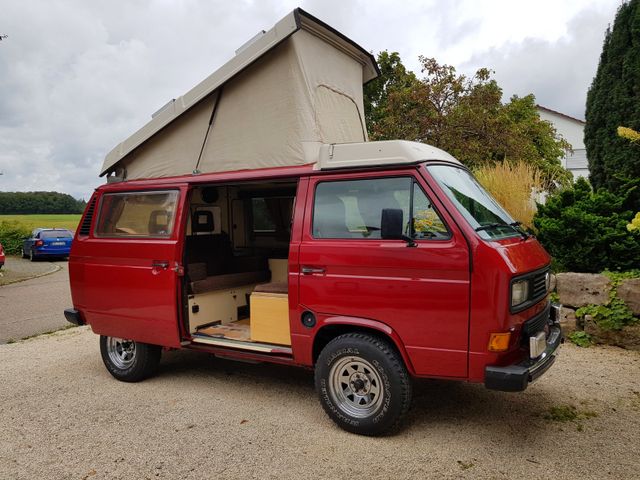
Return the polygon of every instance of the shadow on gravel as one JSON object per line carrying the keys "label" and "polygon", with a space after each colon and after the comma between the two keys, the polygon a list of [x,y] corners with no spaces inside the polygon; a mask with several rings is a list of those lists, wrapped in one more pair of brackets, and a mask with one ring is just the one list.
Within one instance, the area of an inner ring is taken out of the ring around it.
{"label": "shadow on gravel", "polygon": [[[468,428],[477,435],[509,442],[524,442],[532,440],[548,429],[548,423],[542,419],[542,414],[560,398],[562,393],[538,387],[522,393],[495,392],[485,389],[483,385],[463,382],[436,380],[415,380],[413,404],[404,427],[398,434],[419,433],[429,435],[432,429],[446,429],[458,426]],[[297,402],[308,402],[321,408],[314,389],[313,371],[300,368],[266,364],[250,364],[221,359],[205,353],[182,350],[164,354],[157,380],[187,378],[204,382],[214,388],[219,381],[244,393],[248,389],[275,394],[285,391],[295,396]]]}

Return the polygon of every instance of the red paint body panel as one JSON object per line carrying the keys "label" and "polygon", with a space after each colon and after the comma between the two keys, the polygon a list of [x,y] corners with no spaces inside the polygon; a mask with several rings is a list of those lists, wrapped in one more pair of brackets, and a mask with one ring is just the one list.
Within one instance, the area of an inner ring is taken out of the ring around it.
{"label": "red paint body panel", "polygon": [[[190,337],[183,327],[181,277],[171,269],[154,269],[150,264],[155,260],[169,261],[171,266],[181,266],[185,239],[187,189],[201,184],[219,184],[287,178],[298,181],[289,249],[288,279],[292,358],[193,344],[188,347],[234,358],[313,366],[313,349],[318,331],[338,325],[348,328],[366,328],[385,334],[397,347],[412,375],[483,382],[485,366],[517,362],[523,355],[517,342],[521,324],[545,308],[546,299],[517,314],[509,312],[509,282],[512,277],[548,266],[550,258],[535,239],[515,237],[499,241],[483,241],[449,201],[423,165],[413,167],[364,169],[357,171],[316,171],[310,166],[219,173],[108,184],[97,190],[98,199],[105,192],[178,189],[181,195],[176,214],[176,228],[171,238],[156,240],[106,239],[77,235],[73,245],[69,265],[74,306],[96,333],[178,348]],[[313,239],[311,225],[315,187],[319,181],[373,177],[408,176],[415,178],[453,233],[450,240],[417,240],[417,248],[409,248],[403,240]],[[513,330],[511,349],[500,355],[486,351],[490,333]],[[317,323],[313,328],[304,327],[299,319],[306,309],[316,313]],[[323,267],[324,273],[302,275],[301,266]]]}
{"label": "red paint body panel", "polygon": [[[299,261],[301,266],[319,267],[325,270],[323,274],[299,275],[300,304],[314,312],[373,320],[392,327],[405,347],[417,374],[456,377],[467,377],[469,263],[468,247],[460,232],[455,232],[452,239],[447,241],[418,241],[418,247],[410,248],[401,240],[337,239],[314,239],[311,235],[312,215],[306,214],[304,223]],[[312,205],[316,185],[321,181],[358,178],[375,178],[388,175],[379,171],[366,174],[337,174],[319,179],[312,179],[307,194],[307,205]],[[393,173],[413,176],[417,173],[415,168]],[[437,357],[447,357],[444,362],[432,362]]]}
{"label": "red paint body panel", "polygon": [[[170,239],[98,238],[76,234],[69,261],[69,267],[72,296],[75,308],[81,311],[85,320],[96,334],[127,338],[142,342],[171,347],[180,347],[180,341],[177,300],[180,296],[180,285],[175,268],[180,266],[183,242],[177,240],[183,237],[183,222],[177,222]],[[186,189],[184,185],[177,204],[176,218],[181,219]],[[94,222],[99,214],[100,196],[98,196]],[[168,268],[152,266],[158,262],[167,262]]]}

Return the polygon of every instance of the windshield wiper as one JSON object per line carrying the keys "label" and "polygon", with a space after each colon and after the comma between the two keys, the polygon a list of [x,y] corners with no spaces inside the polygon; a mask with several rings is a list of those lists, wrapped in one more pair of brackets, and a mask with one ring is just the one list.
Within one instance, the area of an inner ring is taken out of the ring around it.
{"label": "windshield wiper", "polygon": [[522,236],[524,240],[528,239],[531,235],[524,229],[521,227],[522,223],[518,221],[516,221],[509,224],[512,227]]}
{"label": "windshield wiper", "polygon": [[511,225],[502,223],[491,223],[489,224],[481,225],[474,230],[477,232],[485,230],[488,230],[500,227],[510,227],[514,228]]}
{"label": "windshield wiper", "polygon": [[480,226],[475,229],[476,232],[502,227],[509,227],[519,234],[525,240],[529,238],[528,234],[520,228],[520,222],[514,222],[509,224],[503,223],[492,223]]}

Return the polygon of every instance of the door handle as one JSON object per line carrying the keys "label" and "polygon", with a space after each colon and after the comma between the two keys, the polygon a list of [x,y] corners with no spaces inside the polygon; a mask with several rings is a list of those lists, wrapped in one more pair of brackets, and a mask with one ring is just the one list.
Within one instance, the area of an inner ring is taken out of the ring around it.
{"label": "door handle", "polygon": [[305,275],[316,274],[324,274],[325,272],[325,268],[315,267],[308,267],[304,266],[301,268],[301,272]]}
{"label": "door handle", "polygon": [[151,265],[154,268],[160,268],[165,269],[165,270],[169,268],[169,262],[167,261],[160,261],[154,260]]}

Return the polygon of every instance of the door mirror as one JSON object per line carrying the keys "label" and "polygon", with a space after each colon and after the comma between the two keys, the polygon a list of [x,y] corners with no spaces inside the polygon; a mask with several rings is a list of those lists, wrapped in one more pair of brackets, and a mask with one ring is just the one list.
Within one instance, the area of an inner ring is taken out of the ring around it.
{"label": "door mirror", "polygon": [[403,211],[400,209],[383,209],[381,215],[381,239],[403,239]]}
{"label": "door mirror", "polygon": [[403,234],[403,213],[402,209],[383,209],[381,216],[381,239],[403,240],[406,241],[408,247],[416,247],[417,245],[412,238]]}

